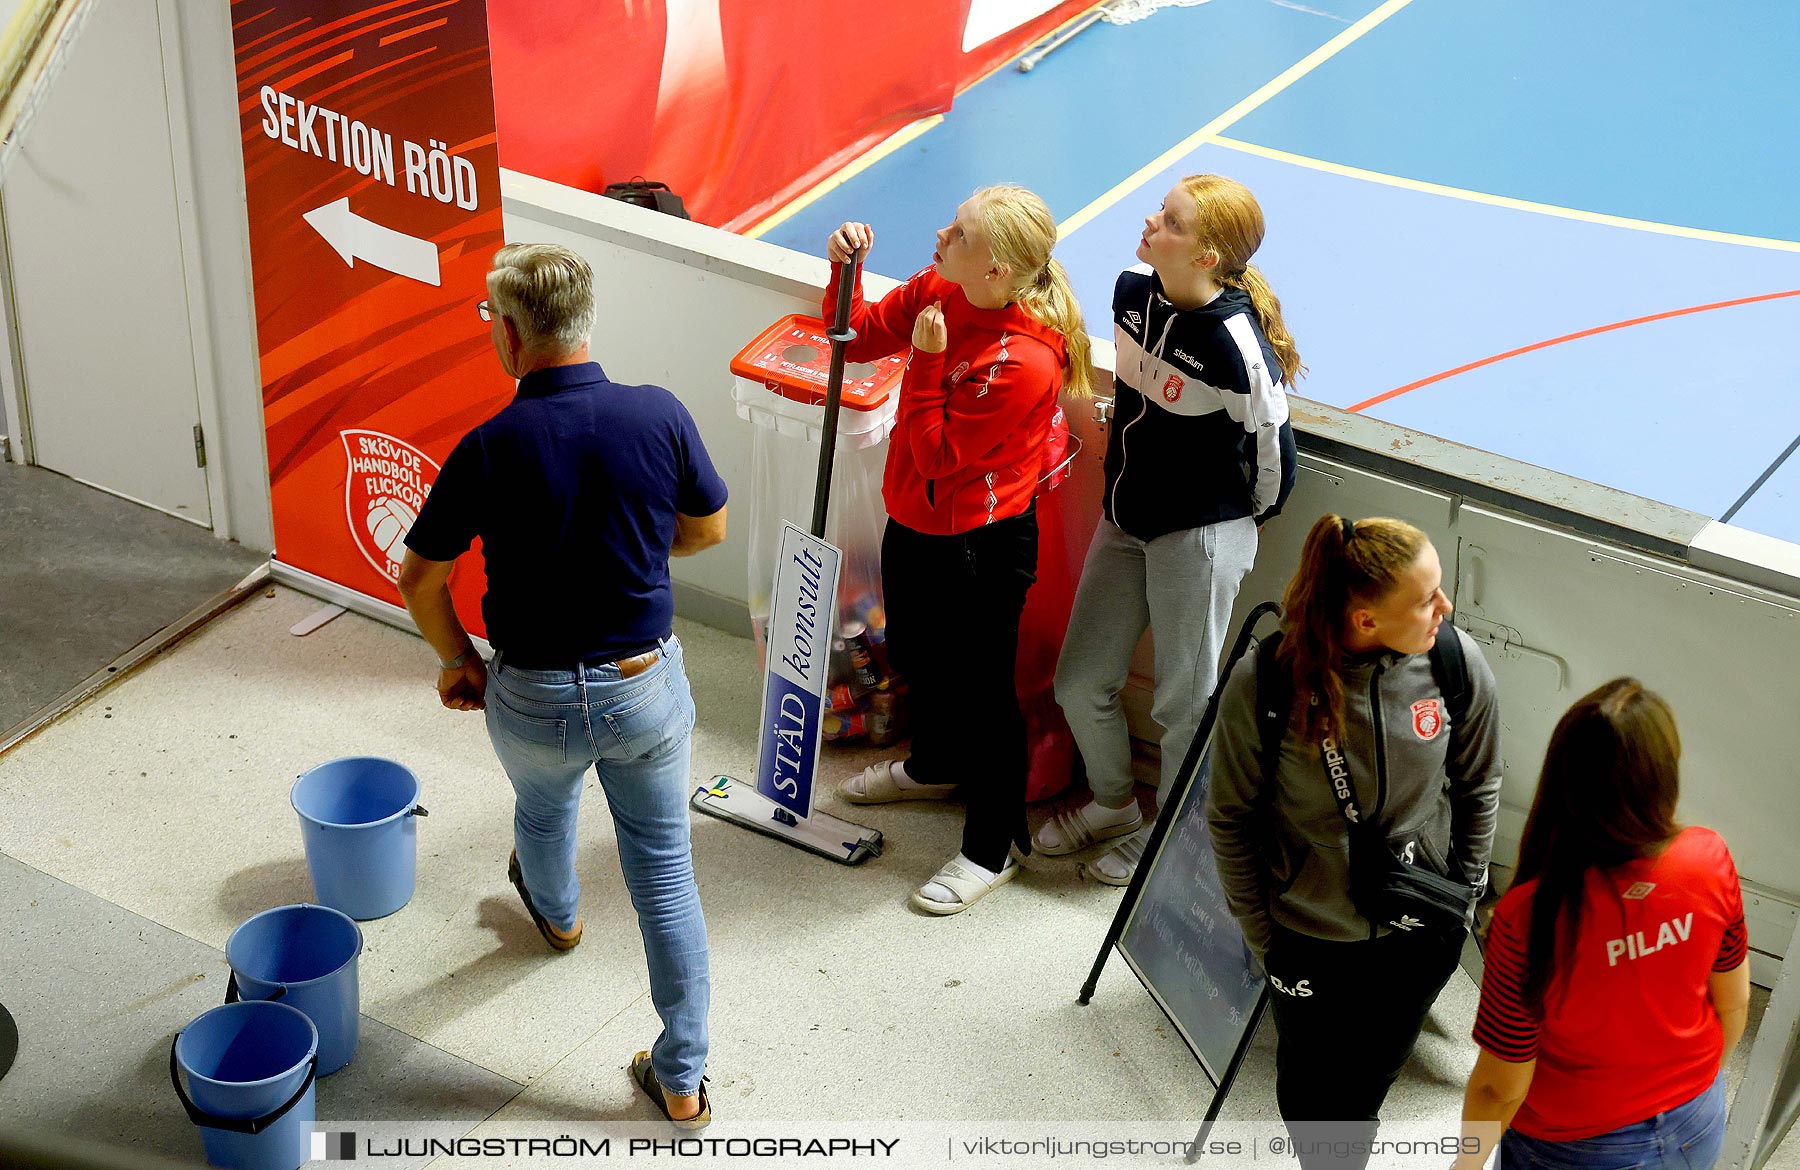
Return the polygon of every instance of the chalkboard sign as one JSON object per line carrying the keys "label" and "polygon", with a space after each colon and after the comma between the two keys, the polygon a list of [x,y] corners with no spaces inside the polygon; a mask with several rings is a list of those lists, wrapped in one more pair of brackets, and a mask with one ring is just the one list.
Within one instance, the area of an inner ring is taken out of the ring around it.
{"label": "chalkboard sign", "polygon": [[1218,876],[1206,820],[1209,752],[1203,747],[1200,764],[1176,810],[1160,850],[1144,859],[1149,871],[1117,944],[1121,954],[1178,1029],[1215,1086],[1219,1085],[1253,1024],[1265,983],[1230,911]]}
{"label": "chalkboard sign", "polygon": [[1223,682],[1254,640],[1255,626],[1263,616],[1281,612],[1276,602],[1263,602],[1243,620],[1166,806],[1160,812],[1142,859],[1077,1000],[1089,1003],[1107,959],[1115,945],[1187,1044],[1217,1090],[1196,1141],[1196,1151],[1212,1126],[1267,1004],[1267,987],[1230,912],[1219,880],[1205,814],[1209,790],[1210,747]]}

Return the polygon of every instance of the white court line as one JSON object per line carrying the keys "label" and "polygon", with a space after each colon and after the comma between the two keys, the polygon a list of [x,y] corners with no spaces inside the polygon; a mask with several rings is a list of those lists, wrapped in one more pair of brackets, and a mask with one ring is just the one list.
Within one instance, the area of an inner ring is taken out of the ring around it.
{"label": "white court line", "polygon": [[1425,193],[1564,218],[1674,236],[1783,251],[1800,252],[1800,242],[1736,234],[1624,217],[1496,195],[1422,181],[1330,162],[1216,135],[1207,144],[1343,176]]}
{"label": "white court line", "polygon": [[1059,238],[1066,238],[1197,147],[1258,108],[1409,4],[1412,0],[1387,0],[1383,4],[1251,94],[1137,171],[1059,225]]}

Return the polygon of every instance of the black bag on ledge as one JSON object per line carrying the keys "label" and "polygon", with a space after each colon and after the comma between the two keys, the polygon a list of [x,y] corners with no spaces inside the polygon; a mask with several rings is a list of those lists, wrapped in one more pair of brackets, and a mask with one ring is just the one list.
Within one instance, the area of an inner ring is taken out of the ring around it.
{"label": "black bag on ledge", "polygon": [[636,176],[631,180],[607,185],[602,193],[605,197],[619,200],[637,206],[690,220],[691,216],[686,212],[682,199],[664,183]]}

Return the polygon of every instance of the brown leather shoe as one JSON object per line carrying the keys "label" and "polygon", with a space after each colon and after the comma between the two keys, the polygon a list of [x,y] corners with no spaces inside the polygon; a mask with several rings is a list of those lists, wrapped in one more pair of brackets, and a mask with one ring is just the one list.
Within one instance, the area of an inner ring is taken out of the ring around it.
{"label": "brown leather shoe", "polygon": [[518,893],[533,922],[548,945],[558,951],[569,951],[576,947],[581,940],[583,928],[579,917],[571,931],[565,933],[557,928],[538,912],[524,883],[516,849],[509,856],[508,877]]}
{"label": "brown leather shoe", "polygon": [[657,1078],[651,1060],[650,1051],[640,1051],[634,1055],[629,1070],[632,1078],[669,1122],[680,1130],[697,1131],[709,1125],[711,1120],[710,1103],[703,1080],[698,1092],[699,1112],[692,1117],[677,1119],[670,1115],[663,1088]]}

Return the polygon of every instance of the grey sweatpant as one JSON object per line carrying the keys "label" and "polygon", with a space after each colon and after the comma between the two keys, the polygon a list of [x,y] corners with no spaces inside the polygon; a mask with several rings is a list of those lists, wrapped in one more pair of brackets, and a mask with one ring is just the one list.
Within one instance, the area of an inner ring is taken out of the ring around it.
{"label": "grey sweatpant", "polygon": [[1168,796],[1215,685],[1233,602],[1241,582],[1253,564],[1258,541],[1254,521],[1247,517],[1140,541],[1103,518],[1088,551],[1057,668],[1054,690],[1082,755],[1095,798],[1117,808],[1128,802],[1132,790],[1129,737],[1119,694],[1127,681],[1132,655],[1147,625],[1154,632],[1155,682],[1152,716],[1162,729],[1159,802]]}

